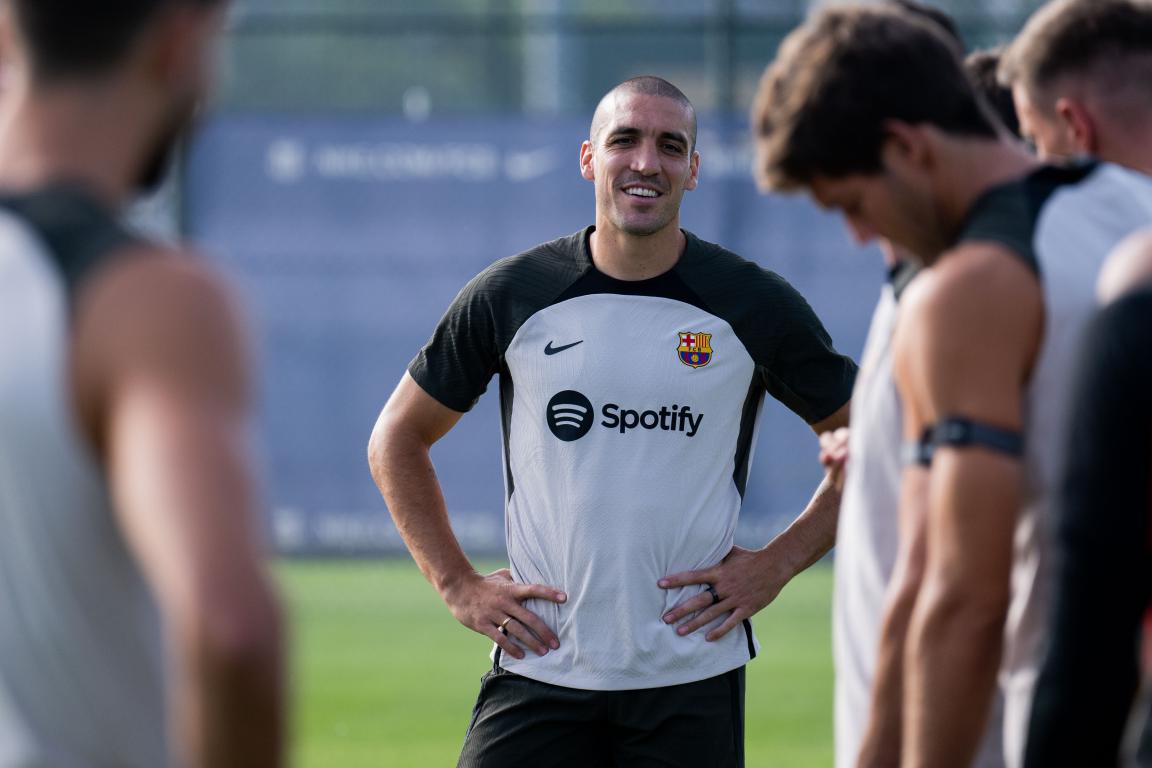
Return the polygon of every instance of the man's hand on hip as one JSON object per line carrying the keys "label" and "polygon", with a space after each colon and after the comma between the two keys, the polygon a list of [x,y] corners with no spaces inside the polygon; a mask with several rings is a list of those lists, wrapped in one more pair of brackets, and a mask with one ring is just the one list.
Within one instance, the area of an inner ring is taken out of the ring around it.
{"label": "man's hand on hip", "polygon": [[675,631],[681,636],[689,634],[728,614],[722,624],[709,632],[705,640],[712,642],[720,639],[735,627],[761,610],[774,600],[790,576],[775,567],[768,549],[753,551],[734,546],[721,563],[711,568],[675,574],[661,579],[657,584],[662,588],[668,589],[697,584],[710,586],[709,590],[682,601],[662,617],[666,624],[673,625],[688,617]]}
{"label": "man's hand on hip", "polygon": [[500,569],[488,575],[471,573],[443,593],[444,600],[457,620],[468,628],[490,638],[506,653],[517,659],[524,659],[524,651],[513,638],[541,656],[560,647],[555,633],[534,613],[524,608],[523,602],[529,599],[541,599],[563,604],[568,596],[557,588],[541,585],[527,585],[514,582],[509,569]]}

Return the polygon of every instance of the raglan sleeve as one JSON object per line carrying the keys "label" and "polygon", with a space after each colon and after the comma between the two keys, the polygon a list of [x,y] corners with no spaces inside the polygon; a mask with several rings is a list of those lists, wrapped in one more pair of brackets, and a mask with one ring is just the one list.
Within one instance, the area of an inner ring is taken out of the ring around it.
{"label": "raglan sleeve", "polygon": [[499,306],[490,286],[489,273],[485,272],[477,276],[462,289],[448,308],[428,341],[409,364],[408,372],[420,387],[446,407],[459,412],[468,412],[486,390],[490,380],[499,369],[503,352],[499,337]]}
{"label": "raglan sleeve", "polygon": [[754,324],[760,328],[752,345],[762,383],[768,393],[810,424],[816,423],[832,415],[850,400],[857,369],[852,359],[837,352],[827,331],[813,309],[801,294],[781,277],[769,273],[759,306],[755,310],[758,316]]}

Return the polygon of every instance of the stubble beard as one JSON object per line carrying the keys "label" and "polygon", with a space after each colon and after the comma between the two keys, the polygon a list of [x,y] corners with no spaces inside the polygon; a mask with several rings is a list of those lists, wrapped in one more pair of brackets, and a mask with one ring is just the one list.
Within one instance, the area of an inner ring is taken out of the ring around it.
{"label": "stubble beard", "polygon": [[135,192],[143,197],[155,192],[164,184],[174,164],[180,146],[190,133],[194,122],[195,108],[194,104],[186,104],[174,110],[172,116],[161,129],[146,155],[144,161],[134,181]]}

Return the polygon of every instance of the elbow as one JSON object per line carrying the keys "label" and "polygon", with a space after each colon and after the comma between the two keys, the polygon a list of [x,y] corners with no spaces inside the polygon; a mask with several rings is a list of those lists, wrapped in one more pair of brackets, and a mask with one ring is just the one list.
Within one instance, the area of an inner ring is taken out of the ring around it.
{"label": "elbow", "polygon": [[971,585],[930,577],[925,580],[921,605],[917,606],[919,633],[922,643],[930,647],[963,637],[986,644],[999,646],[1009,608],[1010,597],[1008,583]]}
{"label": "elbow", "polygon": [[370,472],[379,487],[386,471],[391,450],[391,444],[395,437],[396,431],[386,412],[383,412],[378,419],[369,438],[367,449],[367,458]]}
{"label": "elbow", "polygon": [[284,619],[279,601],[270,587],[261,585],[244,594],[234,589],[229,595],[218,595],[216,599],[203,601],[194,618],[184,622],[186,639],[201,668],[211,677],[237,679],[254,677],[279,678],[283,652]]}
{"label": "elbow", "polygon": [[400,423],[385,410],[379,416],[370,436],[367,447],[367,458],[370,471],[377,484],[380,485],[398,449],[402,450],[405,436]]}

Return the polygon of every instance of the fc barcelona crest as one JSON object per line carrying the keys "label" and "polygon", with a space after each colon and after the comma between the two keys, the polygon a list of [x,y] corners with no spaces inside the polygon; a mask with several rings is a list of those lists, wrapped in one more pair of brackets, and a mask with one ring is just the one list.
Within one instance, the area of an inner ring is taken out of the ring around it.
{"label": "fc barcelona crest", "polygon": [[679,340],[678,353],[681,362],[693,368],[703,367],[711,361],[713,351],[710,345],[711,334],[691,332],[679,332]]}

